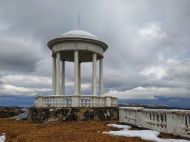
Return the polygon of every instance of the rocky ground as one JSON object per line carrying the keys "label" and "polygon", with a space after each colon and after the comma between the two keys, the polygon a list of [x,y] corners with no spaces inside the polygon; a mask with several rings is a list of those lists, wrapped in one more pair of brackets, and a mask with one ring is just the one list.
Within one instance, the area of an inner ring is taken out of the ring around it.
{"label": "rocky ground", "polygon": [[138,138],[131,138],[115,136],[111,136],[104,134],[102,134],[103,131],[107,131],[111,129],[117,129],[115,128],[111,128],[106,125],[110,122],[100,121],[66,121],[59,123],[36,123],[29,121],[18,121],[10,119],[5,118],[1,118],[0,121],[0,133],[6,133],[6,142],[124,142],[122,141],[129,142],[147,142]]}

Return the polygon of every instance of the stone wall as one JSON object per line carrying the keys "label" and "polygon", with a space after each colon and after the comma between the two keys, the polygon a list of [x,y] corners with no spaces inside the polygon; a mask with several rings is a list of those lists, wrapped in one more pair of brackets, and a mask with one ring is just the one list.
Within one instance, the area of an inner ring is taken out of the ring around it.
{"label": "stone wall", "polygon": [[58,122],[65,121],[88,121],[92,120],[107,121],[118,120],[118,114],[119,112],[118,107],[98,107],[100,108],[93,107],[95,108],[89,107],[78,107],[72,108],[74,107],[66,108],[37,108],[33,107],[29,109],[29,120],[35,121],[38,122],[43,122],[60,121]]}

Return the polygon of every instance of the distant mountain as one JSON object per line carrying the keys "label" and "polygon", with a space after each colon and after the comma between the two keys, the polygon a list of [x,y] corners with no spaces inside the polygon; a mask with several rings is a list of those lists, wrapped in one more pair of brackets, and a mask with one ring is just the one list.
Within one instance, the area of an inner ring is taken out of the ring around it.
{"label": "distant mountain", "polygon": [[[129,99],[118,99],[118,105],[121,106],[127,106],[138,107],[142,107],[156,109],[181,109],[190,110],[190,99],[186,99],[184,100],[181,98],[177,98],[176,101],[175,101],[174,100],[172,104],[170,100],[170,99],[166,98],[168,99],[154,99],[156,100],[136,99],[133,100]],[[177,103],[173,103],[175,102],[176,102]]]}

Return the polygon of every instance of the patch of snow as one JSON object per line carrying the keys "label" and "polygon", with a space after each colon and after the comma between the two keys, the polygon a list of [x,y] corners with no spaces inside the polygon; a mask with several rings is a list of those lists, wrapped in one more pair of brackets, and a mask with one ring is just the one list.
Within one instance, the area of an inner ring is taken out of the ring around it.
{"label": "patch of snow", "polygon": [[121,128],[123,130],[115,131],[110,131],[104,132],[102,133],[116,136],[136,137],[139,137],[144,140],[148,140],[158,142],[190,142],[190,141],[181,139],[166,139],[160,138],[158,137],[159,133],[159,132],[152,130],[129,130],[131,127],[127,125],[122,125],[112,124],[108,124],[108,126],[117,128]]}
{"label": "patch of snow", "polygon": [[24,120],[28,118],[28,113],[29,113],[27,109],[25,112],[21,113],[18,115],[11,118],[12,119],[20,120]]}
{"label": "patch of snow", "polygon": [[124,125],[112,124],[108,124],[109,127],[113,127],[121,129],[130,129],[131,127],[132,126]]}
{"label": "patch of snow", "polygon": [[5,134],[3,132],[1,136],[0,134],[0,142],[5,142]]}

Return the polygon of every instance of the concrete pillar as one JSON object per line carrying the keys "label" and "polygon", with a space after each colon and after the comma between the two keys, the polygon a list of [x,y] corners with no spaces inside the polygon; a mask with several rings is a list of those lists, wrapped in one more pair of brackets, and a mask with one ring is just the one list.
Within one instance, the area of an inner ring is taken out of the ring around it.
{"label": "concrete pillar", "polygon": [[61,95],[65,95],[65,61],[61,61],[62,65],[61,63],[62,66],[61,73]]}
{"label": "concrete pillar", "polygon": [[81,63],[79,61],[78,72],[78,92],[80,96],[81,93]]}
{"label": "concrete pillar", "polygon": [[79,75],[78,77],[79,65],[79,60],[78,51],[74,51],[74,95],[79,95],[78,89]]}
{"label": "concrete pillar", "polygon": [[93,63],[92,76],[92,95],[97,95],[97,87],[96,84],[97,86],[96,82],[97,84],[97,79],[96,66],[97,54],[94,53],[93,56]]}
{"label": "concrete pillar", "polygon": [[59,51],[56,55],[56,95],[60,95],[60,54]]}
{"label": "concrete pillar", "polygon": [[103,59],[104,58],[100,59],[99,64],[99,93],[101,97],[103,94]]}
{"label": "concrete pillar", "polygon": [[52,58],[52,94],[55,95],[56,93],[56,57],[54,56],[52,56],[53,60]]}

